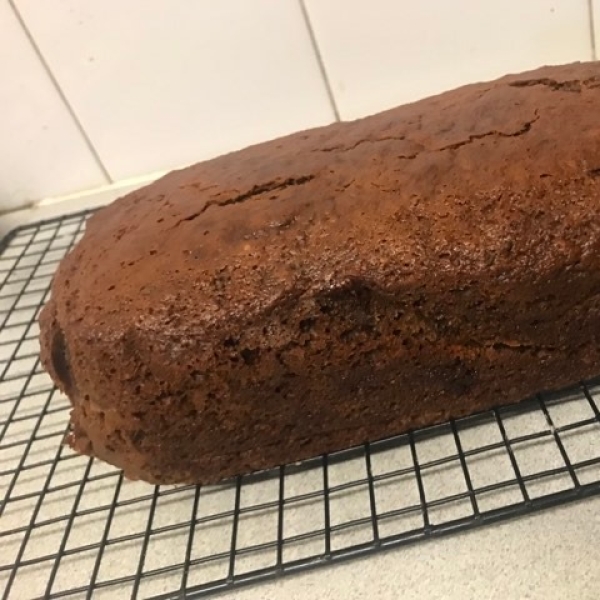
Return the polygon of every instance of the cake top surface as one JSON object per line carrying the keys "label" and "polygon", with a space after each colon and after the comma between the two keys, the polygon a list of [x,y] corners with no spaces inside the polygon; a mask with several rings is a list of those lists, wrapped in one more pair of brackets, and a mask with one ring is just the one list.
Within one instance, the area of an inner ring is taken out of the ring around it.
{"label": "cake top surface", "polygon": [[556,265],[548,262],[548,255],[563,264],[585,264],[587,254],[598,252],[599,227],[600,181],[600,62],[541,68],[491,82],[475,84],[352,122],[335,124],[273,140],[170,173],[158,181],[120,199],[91,217],[82,241],[61,264],[52,290],[64,323],[130,323],[132,319],[146,327],[178,327],[179,314],[206,328],[223,318],[246,320],[284,302],[293,302],[315,290],[334,289],[359,278],[385,293],[401,293],[403,286],[452,286],[476,279],[490,295],[503,277],[518,281],[521,273],[535,272],[550,278]]}

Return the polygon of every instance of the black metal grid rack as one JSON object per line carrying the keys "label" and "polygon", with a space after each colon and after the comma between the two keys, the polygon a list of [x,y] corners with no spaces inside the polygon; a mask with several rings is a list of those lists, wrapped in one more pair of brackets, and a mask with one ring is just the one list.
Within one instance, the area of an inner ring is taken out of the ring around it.
{"label": "black metal grid rack", "polygon": [[0,591],[4,598],[78,598],[129,597],[157,598],[198,597],[246,583],[254,582],[458,530],[463,530],[600,492],[600,415],[596,401],[600,388],[597,383],[581,384],[561,394],[539,396],[514,407],[504,408],[334,454],[214,486],[157,487],[124,480],[119,471],[96,460],[77,456],[60,443],[66,431],[69,404],[40,369],[37,316],[48,294],[50,280],[58,262],[80,237],[88,212],[19,228],[5,239],[0,255]]}

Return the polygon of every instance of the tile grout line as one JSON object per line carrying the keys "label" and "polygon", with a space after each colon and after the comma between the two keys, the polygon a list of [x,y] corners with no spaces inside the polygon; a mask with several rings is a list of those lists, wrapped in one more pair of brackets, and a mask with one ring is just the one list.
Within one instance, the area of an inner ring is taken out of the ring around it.
{"label": "tile grout line", "polygon": [[308,11],[305,4],[305,0],[298,0],[300,7],[315,55],[318,65],[326,90],[327,94],[335,119],[337,122],[341,121],[341,118],[324,62],[312,25]]}
{"label": "tile grout line", "polygon": [[92,155],[99,168],[109,184],[115,183],[114,182],[82,124],[75,111],[58,82],[48,63],[42,53],[26,23],[15,3],[15,0],[8,0],[10,6],[16,18],[48,77],[76,126],[80,134],[83,138],[85,144]]}
{"label": "tile grout line", "polygon": [[590,37],[592,56],[592,60],[597,60],[598,58],[596,43],[595,28],[594,4],[594,0],[587,0],[590,30]]}

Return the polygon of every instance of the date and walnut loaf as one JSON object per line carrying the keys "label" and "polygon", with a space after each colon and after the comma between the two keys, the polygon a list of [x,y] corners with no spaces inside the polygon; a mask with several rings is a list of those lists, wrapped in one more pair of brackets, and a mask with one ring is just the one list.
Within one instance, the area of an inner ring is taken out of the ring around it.
{"label": "date and walnut loaf", "polygon": [[42,360],[52,377],[72,402],[70,445],[124,469],[126,476],[159,483],[208,482],[324,453],[519,400],[543,389],[554,389],[600,373],[600,64],[588,63],[545,68],[465,87],[350,123],[336,124],[284,137],[176,171],[102,209],[89,219],[84,238],[62,262],[52,284],[52,295],[41,316]]}

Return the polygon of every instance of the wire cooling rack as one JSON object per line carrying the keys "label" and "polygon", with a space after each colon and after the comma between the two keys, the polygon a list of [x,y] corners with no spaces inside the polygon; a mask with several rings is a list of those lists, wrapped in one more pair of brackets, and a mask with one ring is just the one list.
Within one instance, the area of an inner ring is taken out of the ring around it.
{"label": "wire cooling rack", "polygon": [[37,316],[46,298],[50,281],[58,262],[81,236],[88,212],[19,228],[6,238],[0,252],[0,590],[4,598],[192,598],[450,532],[463,530],[600,492],[600,415],[595,398],[600,398],[600,383],[581,384],[561,394],[537,396],[515,407],[504,408],[382,441],[214,486],[158,486],[126,481],[118,470],[93,459],[78,456],[61,444],[68,423],[69,403],[40,369]]}

